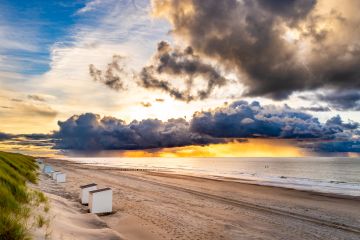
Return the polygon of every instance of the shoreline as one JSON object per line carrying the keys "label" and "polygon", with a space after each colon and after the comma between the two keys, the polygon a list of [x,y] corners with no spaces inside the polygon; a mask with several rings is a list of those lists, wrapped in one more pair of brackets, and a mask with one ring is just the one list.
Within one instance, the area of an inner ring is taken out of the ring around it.
{"label": "shoreline", "polygon": [[[220,176],[203,174],[199,174],[187,172],[178,172],[170,170],[167,171],[162,169],[156,168],[149,168],[123,167],[109,166],[98,164],[90,163],[84,163],[76,162],[69,160],[58,158],[60,159],[48,158],[42,158],[44,159],[48,159],[51,161],[60,161],[65,163],[69,165],[86,166],[86,167],[82,169],[87,169],[107,170],[123,172],[145,172],[153,174],[169,174],[175,176],[180,176],[204,179],[215,181],[231,182],[259,186],[292,190],[325,196],[343,199],[349,199],[360,200],[360,189],[359,191],[359,195],[354,195],[343,193],[337,192],[321,191],[318,189],[310,189],[298,184],[292,183],[270,182],[270,181],[241,178],[225,176]],[[336,182],[330,180],[325,183],[331,183],[336,184]],[[284,177],[284,179],[291,179],[291,177]],[[299,187],[294,187],[294,185],[301,186]]]}
{"label": "shoreline", "polygon": [[53,159],[46,159],[47,163],[68,174],[68,182],[60,185],[60,189],[52,189],[43,185],[42,190],[57,195],[61,195],[70,201],[78,202],[78,187],[83,184],[95,182],[101,187],[111,187],[115,193],[113,201],[114,213],[110,215],[100,217],[111,229],[117,232],[126,239],[247,239],[251,238],[272,239],[357,239],[360,234],[360,219],[359,198],[351,198],[334,195],[325,195],[312,192],[294,190],[283,188],[242,183],[222,180],[155,172],[127,171],[107,167],[103,168],[73,163],[68,161]]}

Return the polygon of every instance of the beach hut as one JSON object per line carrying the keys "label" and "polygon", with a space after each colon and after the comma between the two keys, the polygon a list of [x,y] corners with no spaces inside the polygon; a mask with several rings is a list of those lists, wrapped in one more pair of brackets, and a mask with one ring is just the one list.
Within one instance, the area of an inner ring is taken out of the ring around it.
{"label": "beach hut", "polygon": [[82,204],[88,204],[89,202],[89,192],[95,190],[97,190],[97,184],[93,183],[89,184],[81,186],[80,187],[80,199]]}
{"label": "beach hut", "polygon": [[45,165],[42,163],[38,163],[38,164],[40,171],[42,171],[43,172]]}
{"label": "beach hut", "polygon": [[56,180],[56,175],[62,172],[59,171],[54,171],[54,173],[53,171],[51,176],[53,180]]}
{"label": "beach hut", "polygon": [[53,170],[51,166],[49,165],[45,165],[43,171],[45,174],[49,174],[49,173],[53,172]]}
{"label": "beach hut", "polygon": [[112,211],[112,189],[110,188],[104,188],[102,189],[94,190],[89,192],[89,209],[91,213],[111,213]]}
{"label": "beach hut", "polygon": [[56,182],[58,183],[62,183],[66,182],[66,174],[64,173],[59,172],[61,173],[56,174],[55,179],[56,177]]}

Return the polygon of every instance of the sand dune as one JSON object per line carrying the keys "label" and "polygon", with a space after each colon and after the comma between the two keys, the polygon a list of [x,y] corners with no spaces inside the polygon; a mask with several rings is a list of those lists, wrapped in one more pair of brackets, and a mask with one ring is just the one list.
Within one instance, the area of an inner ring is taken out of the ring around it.
{"label": "sand dune", "polygon": [[88,213],[78,202],[72,201],[65,198],[68,195],[64,194],[63,188],[44,175],[41,175],[40,184],[40,188],[48,190],[45,192],[50,202],[50,209],[47,217],[50,221],[49,229],[45,231],[44,228],[42,233],[37,230],[35,237],[37,239],[45,239],[45,232],[49,233],[48,239],[59,240],[94,240],[105,239],[118,240],[123,239],[120,234],[108,227],[106,223],[95,214]]}
{"label": "sand dune", "polygon": [[61,239],[65,240],[76,239],[92,240],[107,239],[114,239],[112,240],[122,239],[118,233],[108,227],[106,223],[100,219],[97,215],[88,213],[84,214],[80,213],[74,204],[63,198],[51,194],[47,194],[51,202],[51,207],[50,212],[53,216],[50,226],[51,232],[51,239]]}

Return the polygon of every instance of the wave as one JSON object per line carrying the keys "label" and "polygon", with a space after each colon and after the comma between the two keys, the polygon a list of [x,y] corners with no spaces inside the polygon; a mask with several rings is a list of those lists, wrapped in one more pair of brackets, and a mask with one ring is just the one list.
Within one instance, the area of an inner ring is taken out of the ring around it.
{"label": "wave", "polygon": [[[326,180],[303,178],[284,176],[273,176],[261,175],[254,173],[248,173],[240,172],[235,174],[233,173],[212,173],[214,174],[209,173],[199,172],[195,174],[192,172],[188,172],[188,174],[217,179],[222,180],[230,181],[267,186],[279,187],[300,190],[305,191],[309,191],[321,193],[333,194],[356,197],[360,197],[360,183],[356,182],[348,182],[332,180],[324,181]],[[174,171],[172,172],[178,172],[186,175],[186,171]]]}

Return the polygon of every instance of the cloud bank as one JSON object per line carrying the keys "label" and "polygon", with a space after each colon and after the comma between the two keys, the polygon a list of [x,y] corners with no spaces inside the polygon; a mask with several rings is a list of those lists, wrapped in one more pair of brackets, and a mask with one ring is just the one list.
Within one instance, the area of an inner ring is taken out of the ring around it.
{"label": "cloud bank", "polygon": [[121,120],[111,117],[104,117],[102,118],[98,115],[90,113],[80,115],[76,115],[63,122],[59,121],[60,130],[53,136],[58,139],[56,146],[57,148],[66,149],[93,150],[106,149],[106,150],[115,149],[129,150],[138,149],[163,148],[170,147],[192,145],[200,145],[224,142],[222,139],[217,139],[201,134],[189,131],[189,123],[183,119],[171,119],[165,122],[154,119],[148,119],[140,121],[134,121],[128,124]]}
{"label": "cloud bank", "polygon": [[191,127],[192,131],[209,135],[210,136],[220,138],[249,138],[253,137],[268,138],[297,139],[325,139],[352,138],[354,134],[354,130],[358,128],[359,124],[354,122],[344,123],[340,117],[336,116],[330,119],[325,123],[320,123],[318,119],[310,114],[284,106],[285,107],[265,106],[261,106],[259,102],[255,102],[249,103],[245,101],[236,101],[228,106],[211,111],[196,112],[191,121]]}
{"label": "cloud bank", "polygon": [[[58,121],[60,130],[53,135],[56,139],[56,148],[86,150],[113,149],[126,150],[160,148],[194,145],[205,145],[213,143],[224,143],[235,140],[253,138],[298,139],[307,143],[305,147],[319,150],[324,148],[319,143],[328,142],[340,146],[342,142],[346,143],[359,141],[360,137],[359,124],[351,121],[345,123],[338,115],[322,123],[312,115],[291,108],[287,106],[277,107],[270,105],[261,106],[258,102],[237,101],[227,106],[208,111],[196,112],[189,122],[184,119],[171,119],[166,122],[154,119],[148,119],[140,121],[133,121],[128,124],[121,120],[111,117],[101,117],[95,114],[89,113],[73,116],[64,122]],[[348,147],[349,151],[359,151],[359,149]]]}

